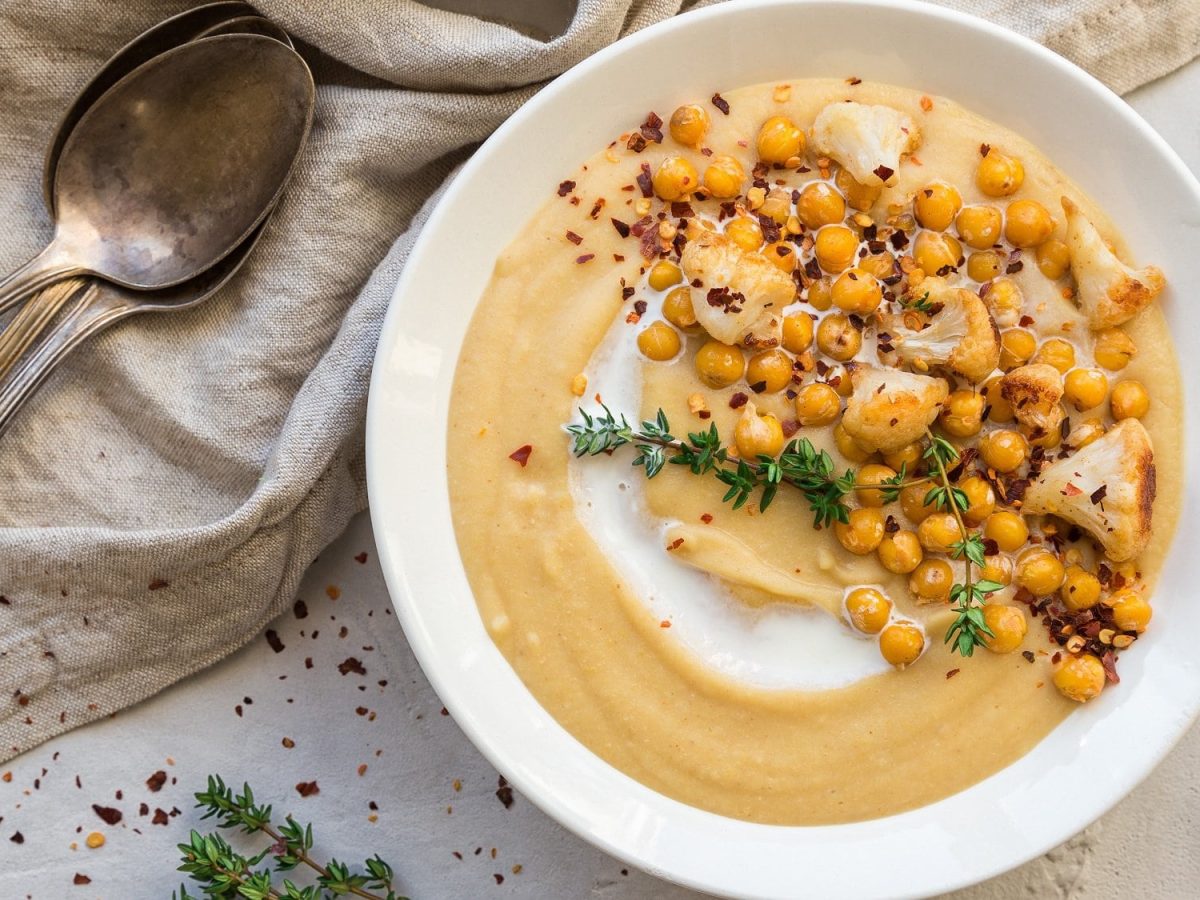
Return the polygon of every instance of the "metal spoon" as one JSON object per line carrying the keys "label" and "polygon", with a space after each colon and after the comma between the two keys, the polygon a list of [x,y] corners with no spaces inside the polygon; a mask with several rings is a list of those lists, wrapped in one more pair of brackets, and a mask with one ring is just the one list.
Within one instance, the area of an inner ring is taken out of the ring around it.
{"label": "metal spoon", "polygon": [[131,288],[146,290],[168,287],[201,274],[231,251],[262,221],[279,195],[310,128],[315,90],[309,69],[295,51],[269,37],[239,34],[205,38],[167,51],[121,79],[83,115],[65,142],[55,175],[54,196],[59,222],[53,242],[40,254],[0,284],[0,310],[43,286],[74,274],[92,274]]}
{"label": "metal spoon", "polygon": [[282,28],[270,20],[260,15],[243,15],[228,20],[215,25],[207,29],[196,38],[228,34],[258,34],[276,39],[282,43],[292,46],[290,38]]}

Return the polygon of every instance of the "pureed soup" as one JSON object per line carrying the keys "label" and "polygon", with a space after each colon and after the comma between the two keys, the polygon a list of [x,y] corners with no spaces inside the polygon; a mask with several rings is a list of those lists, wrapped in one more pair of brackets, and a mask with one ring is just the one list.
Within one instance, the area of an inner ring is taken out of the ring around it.
{"label": "pureed soup", "polygon": [[458,365],[449,428],[449,482],[458,543],[486,628],[524,682],[562,726],[609,763],[665,795],[720,814],[772,824],[817,824],[864,820],[924,805],[970,786],[1025,754],[1078,704],[1119,689],[1118,661],[1149,624],[1151,590],[1178,514],[1179,491],[1154,488],[1181,482],[1180,379],[1157,298],[1164,274],[1128,265],[1119,235],[1100,210],[1026,140],[939,97],[851,78],[750,86],[679,107],[666,122],[653,113],[571,173],[548,179],[546,204],[502,255],[471,324]]}

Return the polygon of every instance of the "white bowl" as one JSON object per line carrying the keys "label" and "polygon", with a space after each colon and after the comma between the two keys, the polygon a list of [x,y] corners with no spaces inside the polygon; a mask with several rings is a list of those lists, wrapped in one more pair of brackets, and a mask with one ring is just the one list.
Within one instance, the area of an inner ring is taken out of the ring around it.
{"label": "white bowl", "polygon": [[[519,680],[484,630],[456,547],[445,478],[447,414],[454,368],[469,320],[497,257],[561,178],[651,107],[662,112],[715,90],[801,77],[858,75],[946,96],[1032,139],[1120,224],[1136,257],[1158,262],[1173,285],[1163,303],[1178,339],[1185,385],[1200,384],[1200,355],[1188,346],[1200,329],[1200,275],[1200,185],[1160,137],[1115,95],[1062,57],[987,22],[931,6],[880,0],[745,0],[688,14],[640,32],[593,56],[548,86],[493,135],[462,170],[428,221],[411,255],[385,322],[372,381],[368,419],[368,479],[376,541],[397,614],[432,685],[467,736],[525,796],[571,830],[627,862],[664,878],[714,893],[756,898],[920,896],[956,888],[998,874],[1060,844],[1101,815],[1140,781],[1184,732],[1200,707],[1200,670],[1194,662],[1200,621],[1185,549],[1200,541],[1195,482],[1187,484],[1178,535],[1155,598],[1156,626],[1122,661],[1123,683],[1073,714],[1021,760],[965,791],[922,809],[878,820],[838,826],[778,827],[727,819],[665,798],[603,762],[556,724]],[[1190,398],[1184,414],[1189,469],[1197,466],[1197,413]],[[1186,488],[1163,483],[1163,494]]]}

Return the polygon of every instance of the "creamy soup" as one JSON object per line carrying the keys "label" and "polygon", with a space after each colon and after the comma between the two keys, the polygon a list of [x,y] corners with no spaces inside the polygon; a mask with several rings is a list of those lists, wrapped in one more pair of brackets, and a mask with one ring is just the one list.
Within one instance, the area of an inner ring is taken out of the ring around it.
{"label": "creamy soup", "polygon": [[[679,801],[739,819],[793,825],[847,822],[903,812],[965,789],[1024,755],[1081,701],[1119,690],[1116,660],[1147,626],[1149,597],[1178,513],[1178,493],[1153,484],[1181,484],[1180,381],[1156,295],[1163,287],[1158,271],[1130,269],[1118,232],[1097,207],[1025,139],[942,98],[881,84],[813,80],[744,87],[682,109],[667,124],[652,115],[577,169],[548,176],[546,204],[503,253],[472,321],[458,364],[449,429],[449,481],[456,534],[481,616],[496,644],[543,706],[584,745],[631,777]],[[715,428],[727,455],[714,466],[735,474],[739,457],[757,473],[740,509],[722,499],[731,485],[670,461],[650,480],[634,445],[576,457],[606,407],[636,430],[662,413],[675,440]],[[794,466],[803,440],[859,488],[834,494],[828,526],[814,530],[813,496],[786,481],[762,510],[768,458]]]}

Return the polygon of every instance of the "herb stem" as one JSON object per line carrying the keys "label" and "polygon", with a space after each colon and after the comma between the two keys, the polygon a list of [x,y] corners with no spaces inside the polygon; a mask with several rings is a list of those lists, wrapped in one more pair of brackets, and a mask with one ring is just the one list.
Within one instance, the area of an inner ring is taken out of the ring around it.
{"label": "herb stem", "polygon": [[[948,500],[948,505],[956,521],[962,541],[967,541],[970,536],[958,505],[954,498],[953,489],[944,462],[939,454],[934,453],[933,457],[938,473],[938,477],[945,489]],[[969,591],[972,582],[971,559],[964,555],[964,582]],[[932,445],[936,438],[927,428],[926,433]]]}
{"label": "herb stem", "polygon": [[[297,859],[324,877],[329,879],[330,873],[328,869],[310,857],[303,849],[295,848],[294,854]],[[270,837],[278,844],[288,843],[282,835],[268,824],[263,823],[259,825],[259,829]],[[369,900],[386,900],[381,896],[350,885],[347,893]]]}

